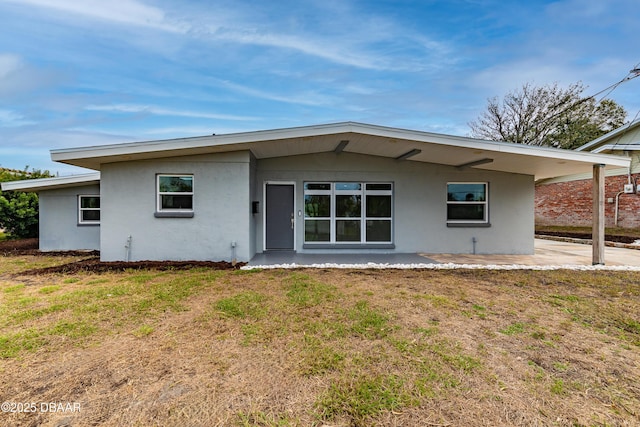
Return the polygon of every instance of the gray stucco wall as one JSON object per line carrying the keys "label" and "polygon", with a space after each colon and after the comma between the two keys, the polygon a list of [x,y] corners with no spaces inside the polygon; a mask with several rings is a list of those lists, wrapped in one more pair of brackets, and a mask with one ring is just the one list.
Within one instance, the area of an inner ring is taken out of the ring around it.
{"label": "gray stucco wall", "polygon": [[[389,181],[394,183],[394,249],[369,250],[373,252],[473,253],[473,238],[476,238],[475,252],[489,254],[532,254],[534,250],[534,180],[532,176],[486,171],[472,168],[461,170],[448,166],[344,153],[323,153],[283,158],[263,159],[257,161],[256,181],[261,188],[257,195],[263,207],[264,201],[263,183],[267,181],[290,181],[296,184],[296,210],[304,213],[303,182],[310,181]],[[457,228],[447,227],[446,216],[447,181],[480,181],[489,183],[489,211],[490,227],[471,227]],[[303,247],[304,233],[303,218],[297,216],[295,249],[299,252],[328,252],[336,249],[311,249]],[[256,250],[261,253],[264,247],[262,220],[255,229]]]}
{"label": "gray stucco wall", "polygon": [[89,185],[53,190],[46,190],[38,192],[39,202],[39,248],[43,251],[74,250],[100,250],[100,225],[79,225],[78,210],[78,195],[100,195],[100,185]]}
{"label": "gray stucco wall", "polygon": [[[231,242],[236,241],[235,256],[238,261],[248,261],[252,255],[250,239],[250,152],[236,152],[214,155],[188,156],[153,160],[116,163],[103,165],[101,171],[102,207],[101,259],[105,261],[124,260],[128,257],[130,261],[143,260],[231,260],[234,255]],[[190,218],[156,218],[156,174],[194,174],[194,216]],[[125,246],[130,235],[131,243],[129,251]]]}

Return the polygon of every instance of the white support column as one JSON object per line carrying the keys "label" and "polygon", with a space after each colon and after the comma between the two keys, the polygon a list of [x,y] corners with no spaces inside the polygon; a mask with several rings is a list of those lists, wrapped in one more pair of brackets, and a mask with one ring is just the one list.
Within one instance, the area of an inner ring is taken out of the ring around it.
{"label": "white support column", "polygon": [[593,218],[592,241],[592,250],[593,252],[592,265],[605,265],[604,255],[605,247],[605,206],[604,201],[605,189],[604,164],[593,164]]}

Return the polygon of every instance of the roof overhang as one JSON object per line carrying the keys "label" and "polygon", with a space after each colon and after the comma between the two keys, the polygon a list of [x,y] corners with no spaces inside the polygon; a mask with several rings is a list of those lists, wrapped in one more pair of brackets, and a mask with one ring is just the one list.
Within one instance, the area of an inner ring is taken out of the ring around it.
{"label": "roof overhang", "polygon": [[5,182],[1,183],[1,187],[2,191],[13,191],[36,192],[44,190],[50,190],[96,184],[100,184],[100,172],[95,173],[49,178],[31,179]]}
{"label": "roof overhang", "polygon": [[630,160],[625,157],[530,146],[379,126],[350,122],[332,124],[199,137],[51,150],[51,160],[100,171],[102,164],[129,161],[248,150],[258,159],[291,156],[326,152],[363,154],[390,158],[399,161],[423,162],[529,175],[534,176],[536,180],[591,171],[594,164],[601,164],[612,168],[629,167]]}

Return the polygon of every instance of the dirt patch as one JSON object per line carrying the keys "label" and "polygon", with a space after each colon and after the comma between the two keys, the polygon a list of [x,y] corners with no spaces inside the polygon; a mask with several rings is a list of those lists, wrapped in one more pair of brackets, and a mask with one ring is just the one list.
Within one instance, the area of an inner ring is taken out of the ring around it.
{"label": "dirt patch", "polygon": [[30,238],[28,239],[21,239],[0,241],[0,256],[16,256],[31,255],[36,256],[41,255],[54,256],[58,256],[62,257],[66,256],[70,257],[85,256],[95,256],[99,255],[99,251],[93,250],[94,251],[89,250],[79,251],[75,250],[63,251],[50,251],[44,252],[39,250],[39,238]]}
{"label": "dirt patch", "polygon": [[35,238],[30,239],[8,240],[0,241],[0,254],[5,255],[22,255],[24,251],[38,251],[39,239]]}
{"label": "dirt patch", "polygon": [[194,268],[205,268],[217,270],[227,270],[238,269],[247,263],[232,263],[224,261],[149,261],[127,262],[102,262],[97,258],[91,258],[57,266],[28,270],[20,274],[23,275],[42,275],[56,273],[68,274],[82,272],[100,273],[111,272],[119,272],[131,270],[156,270],[160,271],[175,270],[186,270]]}

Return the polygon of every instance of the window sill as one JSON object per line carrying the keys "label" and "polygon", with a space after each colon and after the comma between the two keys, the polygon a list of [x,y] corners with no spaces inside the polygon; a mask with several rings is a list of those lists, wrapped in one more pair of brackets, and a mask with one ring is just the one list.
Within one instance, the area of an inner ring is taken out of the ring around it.
{"label": "window sill", "polygon": [[154,215],[155,218],[193,218],[194,216],[194,212],[155,212]]}
{"label": "window sill", "polygon": [[100,226],[100,224],[99,222],[96,222],[92,223],[77,223],[77,226],[81,227],[90,226]]}
{"label": "window sill", "polygon": [[459,223],[447,223],[447,227],[450,228],[488,228],[492,226],[491,223],[474,223],[470,222],[468,223],[463,222]]}
{"label": "window sill", "polygon": [[303,243],[303,249],[368,249],[395,249],[395,245],[390,243],[388,244],[367,244],[363,243],[349,244],[343,244],[321,243]]}

